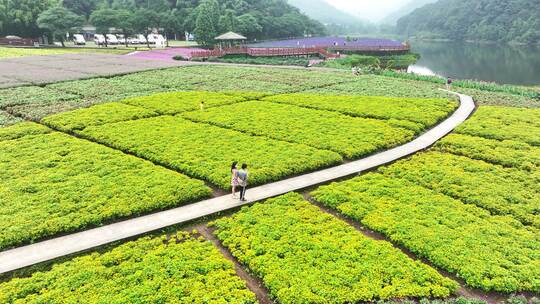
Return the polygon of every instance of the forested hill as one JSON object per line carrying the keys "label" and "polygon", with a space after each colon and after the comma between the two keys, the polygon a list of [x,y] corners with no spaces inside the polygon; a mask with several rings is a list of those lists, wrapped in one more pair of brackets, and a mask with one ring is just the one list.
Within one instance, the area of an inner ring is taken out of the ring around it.
{"label": "forested hill", "polygon": [[395,25],[397,21],[398,20],[402,17],[407,15],[414,11],[414,10],[423,6],[427,4],[436,2],[438,0],[410,0],[396,10],[383,19],[382,23],[386,24]]}
{"label": "forested hill", "polygon": [[[112,15],[110,10],[127,12],[132,15],[134,24],[141,23],[141,16],[148,16],[143,20],[151,27],[162,28],[169,34],[176,33],[182,36],[184,32],[196,32],[197,20],[202,19],[201,23],[204,31],[210,30],[209,35],[217,34],[231,30],[239,32],[250,38],[279,38],[304,35],[304,33],[315,34],[323,34],[325,30],[323,25],[300,12],[300,10],[288,4],[286,0],[0,0],[0,36],[9,35],[18,35],[26,37],[36,37],[44,33],[36,26],[36,21],[40,13],[56,5],[61,5],[86,19],[90,24],[92,14],[99,10],[107,10],[101,16],[108,16]],[[204,12],[212,14],[207,18],[199,18]],[[113,23],[110,27],[117,27]]]}
{"label": "forested hill", "polygon": [[290,4],[298,8],[310,17],[321,22],[325,24],[338,24],[345,25],[356,24],[361,21],[357,18],[344,12],[322,0],[287,0]]}
{"label": "forested hill", "polygon": [[454,40],[489,41],[525,43],[530,44],[540,44],[540,0],[440,0],[436,2],[417,9],[410,14],[398,20],[397,27],[401,34],[412,36],[420,36],[426,38],[444,38]]}

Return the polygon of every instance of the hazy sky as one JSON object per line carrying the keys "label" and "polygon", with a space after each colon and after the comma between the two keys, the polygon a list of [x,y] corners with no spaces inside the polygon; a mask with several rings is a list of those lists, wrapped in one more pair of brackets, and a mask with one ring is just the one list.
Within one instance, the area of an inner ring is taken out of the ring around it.
{"label": "hazy sky", "polygon": [[324,0],[327,2],[353,15],[355,15],[367,20],[374,21],[378,21],[409,1],[410,0]]}

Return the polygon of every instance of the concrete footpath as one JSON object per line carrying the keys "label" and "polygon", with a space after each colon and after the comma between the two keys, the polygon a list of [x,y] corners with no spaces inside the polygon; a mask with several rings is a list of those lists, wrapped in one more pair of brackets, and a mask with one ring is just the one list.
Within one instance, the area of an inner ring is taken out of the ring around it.
{"label": "concrete footpath", "polygon": [[319,171],[295,177],[253,188],[247,191],[247,202],[239,202],[228,195],[207,200],[177,208],[108,225],[5,251],[0,253],[0,273],[3,273],[104,245],[116,241],[132,237],[173,225],[184,223],[192,220],[287,193],[326,183],[338,179],[346,177],[389,163],[427,148],[449,133],[467,119],[475,109],[475,104],[470,96],[457,94],[460,98],[460,106],[449,118],[409,143],[397,147],[356,161]]}

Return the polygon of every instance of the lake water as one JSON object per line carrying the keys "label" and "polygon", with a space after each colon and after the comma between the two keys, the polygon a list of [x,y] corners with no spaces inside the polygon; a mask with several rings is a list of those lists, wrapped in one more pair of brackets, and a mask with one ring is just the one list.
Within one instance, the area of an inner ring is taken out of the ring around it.
{"label": "lake water", "polygon": [[540,85],[540,48],[531,46],[518,46],[444,42],[429,42],[411,41],[413,51],[420,54],[421,58],[415,65],[410,67],[409,70],[419,74],[436,75],[458,79],[474,79],[501,83],[523,85]]}

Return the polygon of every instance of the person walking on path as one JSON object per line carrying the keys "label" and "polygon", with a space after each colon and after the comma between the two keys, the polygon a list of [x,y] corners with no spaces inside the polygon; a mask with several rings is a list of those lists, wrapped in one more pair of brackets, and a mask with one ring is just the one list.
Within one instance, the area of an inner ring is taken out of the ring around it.
{"label": "person walking on path", "polygon": [[247,169],[247,164],[243,163],[245,164],[242,164],[241,170],[239,170],[237,174],[238,178],[239,186],[241,187],[240,194],[240,201],[246,201],[245,197],[246,189],[247,188],[249,175]]}
{"label": "person walking on path", "polygon": [[237,163],[236,161],[232,163],[231,168],[231,175],[232,175],[231,179],[232,193],[232,197],[235,198],[236,198],[236,187],[239,186],[238,171],[237,167]]}
{"label": "person walking on path", "polygon": [[452,83],[452,79],[449,77],[448,77],[446,82],[446,86],[447,90],[451,90]]}

